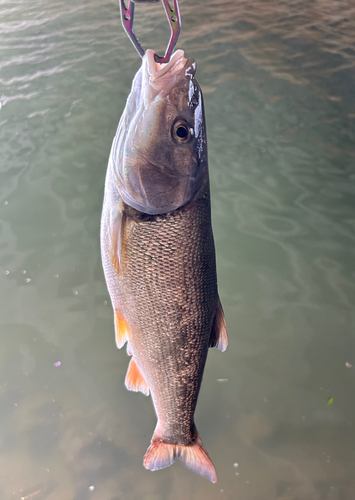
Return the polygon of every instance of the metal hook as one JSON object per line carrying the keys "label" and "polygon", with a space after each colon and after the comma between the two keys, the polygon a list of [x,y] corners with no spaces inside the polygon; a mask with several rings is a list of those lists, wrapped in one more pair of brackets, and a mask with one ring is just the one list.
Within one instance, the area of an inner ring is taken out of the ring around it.
{"label": "metal hook", "polygon": [[[178,0],[173,0],[174,5],[172,9],[169,3],[169,0],[162,0],[171,30],[171,36],[164,57],[160,57],[155,53],[155,58],[156,62],[161,63],[168,63],[177,42],[181,28],[181,18]],[[128,7],[125,4],[125,0],[120,0],[121,16],[123,26],[127,34],[141,57],[143,57],[145,52],[133,30],[134,14],[134,4],[132,0],[129,0]]]}

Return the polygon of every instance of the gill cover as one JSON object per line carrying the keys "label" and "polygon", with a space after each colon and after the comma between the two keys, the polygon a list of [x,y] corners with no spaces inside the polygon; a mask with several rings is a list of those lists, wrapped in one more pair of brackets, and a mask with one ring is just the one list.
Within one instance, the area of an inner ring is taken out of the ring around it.
{"label": "gill cover", "polygon": [[125,203],[139,211],[153,215],[167,213],[185,205],[195,197],[207,175],[207,152],[203,103],[201,90],[195,79],[196,64],[193,59],[186,59],[182,50],[176,51],[168,65],[155,63],[153,50],[148,50],[143,58],[141,67],[134,79],[131,91],[114,140],[111,152],[111,161],[119,193]]}

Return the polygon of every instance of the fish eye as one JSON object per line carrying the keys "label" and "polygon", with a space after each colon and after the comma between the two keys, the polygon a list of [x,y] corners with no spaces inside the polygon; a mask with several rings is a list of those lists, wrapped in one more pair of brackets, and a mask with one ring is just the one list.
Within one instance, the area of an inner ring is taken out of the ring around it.
{"label": "fish eye", "polygon": [[193,130],[187,122],[183,121],[178,121],[174,124],[173,129],[173,138],[179,143],[185,143],[189,142],[193,134]]}

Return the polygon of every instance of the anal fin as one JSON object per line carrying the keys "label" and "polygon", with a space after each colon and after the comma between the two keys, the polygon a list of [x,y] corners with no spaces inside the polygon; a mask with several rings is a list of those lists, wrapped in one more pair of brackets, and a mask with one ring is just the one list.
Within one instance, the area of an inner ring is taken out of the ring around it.
{"label": "anal fin", "polygon": [[125,380],[125,385],[127,389],[135,392],[139,391],[148,396],[150,392],[147,384],[139,370],[135,361],[133,357],[132,357],[129,365]]}
{"label": "anal fin", "polygon": [[209,347],[215,347],[223,352],[227,349],[228,343],[228,339],[224,314],[220,299],[218,299],[218,304],[215,318],[213,324],[210,338],[210,342]]}
{"label": "anal fin", "polygon": [[127,322],[122,318],[117,310],[115,310],[114,315],[115,332],[116,344],[119,349],[121,349],[127,340],[128,338],[129,330]]}

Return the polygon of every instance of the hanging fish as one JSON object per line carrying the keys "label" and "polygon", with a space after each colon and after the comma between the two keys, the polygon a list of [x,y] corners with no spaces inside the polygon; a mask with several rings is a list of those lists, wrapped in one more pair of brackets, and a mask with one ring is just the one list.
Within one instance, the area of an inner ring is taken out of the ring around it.
{"label": "hanging fish", "polygon": [[196,64],[193,59],[185,59],[183,51],[178,50],[168,64],[157,63],[154,51],[147,50],[137,73],[113,142],[107,173],[101,227],[101,247],[104,272],[114,311],[116,342],[119,349],[127,342],[127,351],[131,358],[125,381],[126,388],[152,396],[158,420],[151,443],[144,458],[144,467],[154,471],[169,466],[178,458],[189,468],[214,482],[216,478],[214,466],[201,441],[194,422],[194,414],[209,346],[225,351],[228,342],[223,311],[218,295],[214,243],[212,234],[205,120],[202,93],[195,78]]}

